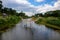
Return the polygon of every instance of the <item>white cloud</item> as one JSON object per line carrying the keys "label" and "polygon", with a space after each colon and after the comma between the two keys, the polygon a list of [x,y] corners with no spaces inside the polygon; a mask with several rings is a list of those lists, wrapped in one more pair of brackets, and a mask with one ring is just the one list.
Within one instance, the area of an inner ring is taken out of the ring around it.
{"label": "white cloud", "polygon": [[31,4],[26,0],[15,0],[17,3],[22,4]]}
{"label": "white cloud", "polygon": [[[40,12],[41,14],[41,12],[44,13],[48,11],[59,10],[60,10],[60,0],[56,1],[53,6],[49,4],[47,4],[36,6],[32,5],[31,3],[26,0],[1,0],[3,1],[3,5],[7,7],[10,7],[16,9],[17,11],[21,11],[21,10],[25,12],[27,16],[28,14],[30,16],[35,14],[36,13]],[[36,0],[36,2],[41,2],[45,0],[43,0]]]}
{"label": "white cloud", "polygon": [[57,1],[54,5],[54,7],[58,7],[56,8],[60,7],[60,1]]}
{"label": "white cloud", "polygon": [[34,0],[37,2],[41,2],[45,0],[43,0]]}
{"label": "white cloud", "polygon": [[56,1],[58,2],[55,2],[53,6],[48,4],[46,4],[43,6],[39,6],[37,10],[37,12],[38,12],[42,13],[40,12],[44,13],[48,11],[60,10],[60,1]]}
{"label": "white cloud", "polygon": [[30,16],[35,14],[31,12],[30,12],[26,12],[25,11],[26,15]]}
{"label": "white cloud", "polygon": [[37,12],[43,13],[47,11],[49,11],[53,8],[51,7],[53,6],[46,4],[43,6],[39,6],[37,10]]}
{"label": "white cloud", "polygon": [[23,11],[27,14],[25,15],[29,15],[30,16],[34,14],[32,13],[36,11],[36,10],[35,6],[31,4],[31,3],[26,0],[2,0],[4,5],[4,6],[15,9],[19,12],[19,11]]}

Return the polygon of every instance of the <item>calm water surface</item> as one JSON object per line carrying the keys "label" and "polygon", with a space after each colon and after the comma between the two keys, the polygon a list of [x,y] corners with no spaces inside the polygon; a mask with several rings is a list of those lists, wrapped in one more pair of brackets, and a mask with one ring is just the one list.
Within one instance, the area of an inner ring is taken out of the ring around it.
{"label": "calm water surface", "polygon": [[[57,31],[46,27],[47,26],[41,25],[37,25],[39,24],[34,23],[34,21],[30,21],[30,19],[25,19],[23,20],[21,21],[23,22],[18,23],[14,28],[9,30],[10,31],[4,32],[4,33],[0,35],[0,40],[60,40],[60,32]],[[26,28],[27,27],[29,28]]]}

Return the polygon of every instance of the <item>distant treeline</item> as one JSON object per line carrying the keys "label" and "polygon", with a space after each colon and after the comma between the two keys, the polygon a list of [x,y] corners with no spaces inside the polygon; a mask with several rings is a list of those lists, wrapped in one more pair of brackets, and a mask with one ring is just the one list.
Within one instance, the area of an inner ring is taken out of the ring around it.
{"label": "distant treeline", "polygon": [[43,17],[60,17],[60,10],[57,10],[53,11],[49,11],[43,14],[44,13],[38,13],[33,16],[38,17],[40,17],[38,16]]}
{"label": "distant treeline", "polygon": [[5,7],[2,5],[2,1],[0,0],[0,16],[4,15],[5,13],[7,16],[12,15],[21,16],[23,18],[29,17],[26,15],[25,14],[22,10],[19,14],[15,9]]}

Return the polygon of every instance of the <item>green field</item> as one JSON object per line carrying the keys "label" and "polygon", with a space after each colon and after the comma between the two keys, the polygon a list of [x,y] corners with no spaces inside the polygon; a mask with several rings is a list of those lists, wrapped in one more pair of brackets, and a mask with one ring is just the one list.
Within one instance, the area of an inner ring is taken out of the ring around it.
{"label": "green field", "polygon": [[43,24],[47,26],[48,27],[56,29],[60,29],[60,18],[54,17],[48,17],[44,18],[40,18],[36,21],[34,21],[38,24]]}

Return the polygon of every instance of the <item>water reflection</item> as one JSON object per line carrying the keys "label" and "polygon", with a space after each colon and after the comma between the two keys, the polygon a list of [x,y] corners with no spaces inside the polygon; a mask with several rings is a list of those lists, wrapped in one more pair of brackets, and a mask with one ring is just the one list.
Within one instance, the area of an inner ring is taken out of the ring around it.
{"label": "water reflection", "polygon": [[58,31],[48,28],[43,25],[39,25],[35,23],[32,21],[32,27],[34,40],[60,40],[60,33]]}
{"label": "water reflection", "polygon": [[[0,33],[0,40],[60,40],[60,33],[59,32],[52,29],[48,28],[43,25],[39,25],[35,23],[33,22],[35,21],[30,21],[25,19],[20,23],[16,25],[17,26],[12,29],[2,34],[2,36]],[[24,27],[24,25],[25,25],[25,26]],[[27,28],[26,29],[26,27],[27,27]]]}

